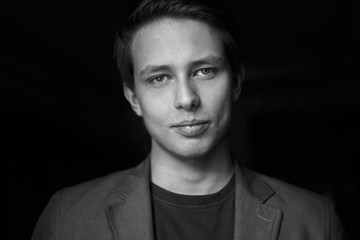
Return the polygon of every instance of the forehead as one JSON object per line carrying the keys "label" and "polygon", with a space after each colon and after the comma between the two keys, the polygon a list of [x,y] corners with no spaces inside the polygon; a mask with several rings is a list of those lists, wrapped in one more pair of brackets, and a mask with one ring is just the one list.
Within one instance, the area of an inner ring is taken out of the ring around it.
{"label": "forehead", "polygon": [[134,35],[131,49],[134,66],[134,73],[135,73],[148,64],[154,64],[158,65],[167,64],[180,65],[208,55],[213,55],[221,57],[224,57],[222,40],[220,32],[215,28],[203,22],[187,19],[177,19],[166,18],[154,21],[140,28]]}

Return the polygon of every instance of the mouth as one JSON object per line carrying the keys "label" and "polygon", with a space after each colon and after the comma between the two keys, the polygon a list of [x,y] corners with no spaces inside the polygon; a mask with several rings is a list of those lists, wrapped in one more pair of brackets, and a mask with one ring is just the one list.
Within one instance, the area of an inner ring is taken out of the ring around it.
{"label": "mouth", "polygon": [[193,120],[189,121],[183,121],[171,127],[175,129],[175,131],[182,135],[186,137],[194,137],[199,135],[204,132],[209,124],[209,122],[208,121],[198,120]]}

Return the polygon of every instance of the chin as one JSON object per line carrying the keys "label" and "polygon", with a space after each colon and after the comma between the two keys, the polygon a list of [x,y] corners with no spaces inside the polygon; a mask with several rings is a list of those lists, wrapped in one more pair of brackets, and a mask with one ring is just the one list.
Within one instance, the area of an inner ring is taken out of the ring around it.
{"label": "chin", "polygon": [[224,142],[224,138],[212,137],[206,137],[198,139],[181,139],[177,138],[173,139],[169,138],[167,142],[160,138],[152,138],[152,145],[155,146],[158,150],[166,152],[171,156],[173,156],[179,159],[198,159],[205,158],[209,156],[221,148]]}
{"label": "chin", "polygon": [[209,151],[202,151],[198,149],[194,150],[183,151],[181,152],[176,154],[179,158],[186,159],[197,159],[202,158],[207,155],[207,152]]}
{"label": "chin", "polygon": [[203,145],[187,145],[180,147],[182,148],[174,149],[168,149],[170,153],[171,154],[181,159],[198,159],[203,158],[209,155],[213,147],[214,146],[212,146],[205,144]]}

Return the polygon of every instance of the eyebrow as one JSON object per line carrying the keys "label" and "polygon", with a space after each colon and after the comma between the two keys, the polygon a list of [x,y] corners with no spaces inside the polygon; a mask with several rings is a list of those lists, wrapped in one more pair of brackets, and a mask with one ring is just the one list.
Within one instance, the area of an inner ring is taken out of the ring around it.
{"label": "eyebrow", "polygon": [[210,65],[217,65],[222,64],[224,63],[224,59],[221,57],[214,55],[209,55],[205,57],[198,60],[193,61],[190,65],[191,67],[195,67],[197,66],[209,64]]}
{"label": "eyebrow", "polygon": [[170,69],[170,65],[148,65],[143,69],[139,72],[140,76],[142,76],[146,74],[162,71],[166,71]]}
{"label": "eyebrow", "polygon": [[[209,55],[205,57],[194,61],[189,64],[190,67],[194,67],[207,64],[212,65],[217,65],[222,64],[224,63],[224,59],[221,57],[214,55]],[[142,76],[146,74],[163,71],[167,71],[172,68],[171,67],[170,65],[147,65],[139,72],[140,76]]]}

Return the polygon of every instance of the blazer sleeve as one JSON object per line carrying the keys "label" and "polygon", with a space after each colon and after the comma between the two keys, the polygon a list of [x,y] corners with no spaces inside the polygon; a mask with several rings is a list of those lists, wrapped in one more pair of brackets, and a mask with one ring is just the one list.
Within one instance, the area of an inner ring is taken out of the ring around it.
{"label": "blazer sleeve", "polygon": [[329,214],[328,220],[329,218],[328,230],[330,237],[329,239],[334,240],[346,240],[349,238],[348,237],[337,215],[335,211],[334,205],[329,200],[325,201],[327,202],[328,216]]}
{"label": "blazer sleeve", "polygon": [[40,216],[40,217],[35,227],[31,240],[50,240],[55,239],[56,220],[57,216],[58,208],[58,197],[59,193],[55,193],[51,198],[47,205]]}

